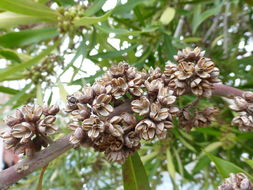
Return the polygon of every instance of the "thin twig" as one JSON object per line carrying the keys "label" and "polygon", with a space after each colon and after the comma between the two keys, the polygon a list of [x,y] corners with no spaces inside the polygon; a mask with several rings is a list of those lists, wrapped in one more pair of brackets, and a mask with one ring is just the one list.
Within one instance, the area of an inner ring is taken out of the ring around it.
{"label": "thin twig", "polygon": [[[185,21],[185,16],[183,15],[181,16],[176,29],[173,36],[175,38],[177,38],[181,35],[183,26]],[[184,7],[184,10],[190,10],[192,6],[188,4],[187,3]]]}
{"label": "thin twig", "polygon": [[207,42],[206,41],[209,37],[215,30],[217,25],[218,25],[218,21],[219,21],[220,14],[218,14],[214,17],[213,22],[211,26],[207,32],[206,33],[206,34],[203,39],[203,42]]}

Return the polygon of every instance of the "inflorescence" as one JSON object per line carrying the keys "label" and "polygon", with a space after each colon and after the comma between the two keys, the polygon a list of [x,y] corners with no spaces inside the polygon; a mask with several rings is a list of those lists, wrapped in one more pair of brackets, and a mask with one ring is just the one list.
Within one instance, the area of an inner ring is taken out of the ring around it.
{"label": "inflorescence", "polygon": [[[168,61],[165,66],[163,73],[160,68],[151,69],[147,72],[143,71],[139,71],[134,67],[126,63],[122,63],[113,66],[99,79],[91,86],[85,86],[82,91],[77,92],[67,97],[67,104],[65,111],[71,115],[71,121],[68,125],[73,132],[70,138],[70,142],[75,147],[84,144],[94,148],[95,151],[104,152],[106,157],[109,161],[123,163],[129,155],[141,147],[141,140],[150,141],[156,138],[165,139],[169,129],[173,128],[173,119],[179,120],[179,125],[189,131],[194,127],[201,127],[208,126],[214,120],[214,116],[219,110],[214,107],[207,107],[202,110],[190,113],[189,107],[180,108],[176,105],[176,101],[179,96],[192,93],[199,98],[204,97],[210,97],[212,94],[213,84],[221,82],[218,78],[219,70],[209,58],[204,57],[204,52],[197,48],[193,50],[187,48],[179,52],[175,57],[177,64]],[[21,110],[17,110],[16,116],[7,118],[6,123],[8,127],[1,135],[7,148],[14,148],[19,152],[28,155],[32,155],[31,152],[38,151],[44,146],[48,145],[48,136],[57,130],[53,125],[55,121],[55,115],[60,109],[55,106],[48,107],[34,106],[24,106]],[[252,125],[252,119],[250,120],[249,114],[252,114],[251,105],[252,101],[252,94],[246,93],[244,99],[235,97],[235,104],[232,109],[245,112],[233,120],[233,124],[238,124],[240,127],[245,126]],[[244,119],[246,114],[248,120]]]}

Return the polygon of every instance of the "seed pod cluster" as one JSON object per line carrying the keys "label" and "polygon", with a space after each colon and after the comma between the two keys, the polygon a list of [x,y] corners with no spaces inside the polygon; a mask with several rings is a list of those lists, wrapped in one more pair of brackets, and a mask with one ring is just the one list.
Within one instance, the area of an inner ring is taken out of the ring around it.
{"label": "seed pod cluster", "polygon": [[46,147],[48,144],[48,139],[47,135],[50,135],[55,133],[57,129],[54,125],[56,119],[55,115],[59,112],[59,108],[56,106],[49,106],[51,107],[46,106],[42,107],[43,106],[36,106],[25,105],[21,109],[17,109],[15,116],[8,116],[5,122],[8,127],[0,133],[0,135],[4,139],[5,148],[8,149],[14,148],[16,154],[23,154],[28,156],[32,156],[35,151],[40,151],[42,147]]}
{"label": "seed pod cluster", "polygon": [[146,73],[137,71],[135,68],[124,63],[120,63],[119,65],[115,65],[90,87],[84,87],[83,92],[77,92],[68,97],[68,101],[66,111],[72,115],[72,120],[69,126],[74,131],[69,141],[75,146],[88,141],[90,145],[97,151],[105,153],[106,157],[109,161],[115,161],[121,163],[125,161],[129,154],[130,154],[140,147],[140,134],[134,129],[137,123],[137,119],[133,114],[125,112],[115,116],[111,115],[114,110],[114,108],[121,104],[131,96],[135,99],[144,94],[144,84],[146,77]]}
{"label": "seed pod cluster", "polygon": [[253,184],[248,178],[245,174],[241,173],[236,173],[238,174],[231,173],[229,178],[226,178],[222,184],[218,187],[218,190],[253,190]]}
{"label": "seed pod cluster", "polygon": [[211,97],[212,93],[213,84],[219,82],[218,76],[219,74],[219,70],[214,64],[210,58],[204,57],[204,51],[201,51],[198,47],[193,50],[189,48],[184,49],[177,54],[174,58],[178,64],[175,64],[170,62],[166,63],[166,67],[164,73],[165,80],[168,86],[173,89],[178,96],[182,95],[188,91],[191,91],[194,95],[198,96]]}
{"label": "seed pod cluster", "polygon": [[233,118],[235,119],[232,120],[232,124],[235,125],[239,126],[239,129],[244,132],[252,132],[253,130],[253,93],[251,92],[245,92],[242,97],[236,96],[238,97],[234,97],[232,104],[230,106],[231,109],[237,112],[239,112],[239,115]]}
{"label": "seed pod cluster", "polygon": [[[168,85],[167,77],[159,68],[151,69],[147,72],[137,70],[136,68],[125,63],[121,63],[111,67],[107,72],[90,87],[85,86],[82,92],[77,92],[68,97],[68,101],[66,111],[72,115],[72,120],[69,125],[73,132],[70,141],[75,147],[83,143],[88,144],[93,147],[96,151],[104,152],[108,160],[123,163],[128,156],[140,147],[140,139],[148,141],[153,140],[156,136],[160,139],[166,138],[167,131],[173,127],[172,119],[178,115],[181,110],[173,104],[176,102],[175,89]],[[197,113],[192,125],[199,127],[207,125],[213,120],[213,114],[218,110],[210,107],[201,112]],[[121,112],[115,115],[114,111],[116,107],[130,100],[131,109],[126,112]],[[170,72],[174,72],[178,69],[174,67]],[[212,72],[204,71],[210,74]],[[201,73],[205,76],[208,75]]]}

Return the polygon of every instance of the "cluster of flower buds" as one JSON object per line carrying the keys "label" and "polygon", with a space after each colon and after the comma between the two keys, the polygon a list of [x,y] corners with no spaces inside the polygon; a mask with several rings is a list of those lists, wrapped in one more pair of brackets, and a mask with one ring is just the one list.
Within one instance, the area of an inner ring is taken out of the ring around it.
{"label": "cluster of flower buds", "polygon": [[78,5],[78,6],[75,7],[75,6],[65,9],[63,8],[59,8],[58,11],[60,14],[60,16],[58,18],[58,27],[60,32],[63,33],[67,33],[74,34],[74,33],[76,30],[76,28],[73,23],[75,19],[79,19],[80,17],[84,16],[84,13],[85,7],[83,6]]}
{"label": "cluster of flower buds", "polygon": [[207,107],[203,110],[195,112],[193,115],[191,115],[189,110],[188,109],[184,109],[180,112],[179,117],[179,122],[180,126],[188,131],[190,131],[193,127],[197,127],[197,128],[210,126],[211,122],[215,120],[214,116],[219,112],[218,108],[210,106],[211,107]]}
{"label": "cluster of flower buds", "polygon": [[248,178],[245,174],[241,173],[239,173],[235,174],[231,173],[229,178],[226,178],[222,184],[218,187],[218,190],[253,190],[253,184]]}
{"label": "cluster of flower buds", "polygon": [[201,51],[198,47],[193,50],[189,48],[184,49],[177,54],[174,58],[178,64],[178,65],[170,62],[166,63],[166,66],[164,74],[165,76],[165,80],[168,86],[173,89],[178,96],[183,95],[183,94],[191,91],[194,95],[198,96],[211,97],[212,93],[213,84],[221,81],[218,78],[219,73],[219,69],[215,66],[211,59],[204,57],[204,51]]}
{"label": "cluster of flower buds", "polygon": [[239,115],[235,117],[232,121],[232,124],[235,125],[239,126],[239,129],[242,131],[246,132],[251,131],[252,133],[253,129],[253,93],[251,92],[245,92],[242,97],[236,96],[238,97],[234,97],[232,104],[230,106],[231,109],[237,112],[239,112]]}
{"label": "cluster of flower buds", "polygon": [[25,105],[21,109],[17,109],[15,116],[8,116],[5,122],[8,127],[3,130],[0,134],[4,141],[5,147],[6,149],[14,148],[16,154],[23,154],[28,156],[32,156],[34,152],[41,150],[42,146],[45,147],[49,144],[47,135],[54,134],[57,129],[54,125],[56,119],[55,115],[59,112],[59,108],[56,106],[49,106],[51,107],[46,106],[42,107],[43,106],[36,106]]}

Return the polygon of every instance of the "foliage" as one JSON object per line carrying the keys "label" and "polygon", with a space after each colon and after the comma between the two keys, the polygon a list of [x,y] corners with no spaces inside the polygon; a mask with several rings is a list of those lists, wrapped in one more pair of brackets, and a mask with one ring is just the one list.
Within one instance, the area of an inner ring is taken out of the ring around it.
{"label": "foliage", "polygon": [[[212,58],[221,71],[220,77],[223,83],[246,90],[253,90],[253,70],[252,39],[253,19],[252,14],[253,10],[251,1],[235,0],[186,0],[182,1],[146,0],[138,0],[118,1],[113,9],[105,12],[106,6],[112,8],[110,3],[115,1],[95,0],[84,1],[64,0],[0,0],[0,56],[1,60],[0,79],[1,83],[0,92],[9,95],[9,100],[1,105],[1,109],[15,108],[28,102],[33,103],[34,99],[38,103],[64,102],[67,93],[72,93],[72,89],[81,89],[84,84],[91,83],[113,64],[125,61],[141,69],[147,69],[151,67],[164,67],[165,61],[172,60],[178,49],[198,46],[205,50],[208,56]],[[164,182],[163,178],[168,172],[175,189],[191,184],[198,184],[197,188],[202,189],[215,188],[220,182],[223,177],[227,177],[231,167],[249,174],[253,172],[252,166],[253,150],[251,146],[253,142],[253,133],[241,133],[237,128],[229,125],[234,113],[228,109],[225,102],[220,97],[213,97],[209,99],[201,99],[199,108],[209,105],[218,105],[221,111],[215,123],[208,128],[202,128],[194,129],[188,133],[178,128],[172,130],[168,138],[152,144],[145,143],[139,152],[152,189],[155,189]],[[110,164],[104,160],[103,156],[90,149],[73,150],[50,163],[44,175],[43,182],[43,189],[81,189],[85,183],[87,189],[116,189],[123,186],[120,165]],[[35,188],[39,180],[39,170],[10,189],[27,189],[31,187]],[[62,133],[69,132],[63,115],[57,119]],[[194,96],[185,96],[179,98],[180,106],[186,105],[193,100]],[[90,69],[90,65],[96,65],[97,71],[91,76],[87,73]],[[59,100],[58,89],[62,98]]]}

